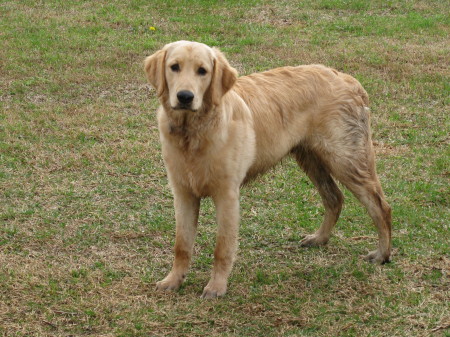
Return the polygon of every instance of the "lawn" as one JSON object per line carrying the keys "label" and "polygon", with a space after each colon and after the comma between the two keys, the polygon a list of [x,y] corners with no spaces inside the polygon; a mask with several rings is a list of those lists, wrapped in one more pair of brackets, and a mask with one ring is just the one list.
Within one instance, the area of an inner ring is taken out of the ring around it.
{"label": "lawn", "polygon": [[[0,335],[7,336],[450,336],[450,235],[449,231],[450,121],[450,2],[438,0],[365,1],[361,0],[276,1],[256,0],[228,1],[57,1],[2,1],[0,10]],[[166,43],[181,39],[194,40],[219,47],[241,75],[285,65],[322,63],[355,76],[369,92],[378,172],[389,203],[393,208],[393,262],[382,266],[365,263],[360,257],[377,246],[377,234],[367,214],[352,195],[346,192],[345,206],[329,244],[322,248],[301,249],[300,238],[318,228],[323,214],[320,197],[303,172],[289,159],[242,190],[240,246],[226,297],[208,302],[199,298],[210,274],[215,238],[214,207],[210,199],[203,200],[193,263],[183,288],[177,293],[155,293],[155,282],[163,278],[171,267],[174,238],[174,210],[161,155],[155,113],[158,103],[154,91],[147,85],[143,71],[143,60]]]}

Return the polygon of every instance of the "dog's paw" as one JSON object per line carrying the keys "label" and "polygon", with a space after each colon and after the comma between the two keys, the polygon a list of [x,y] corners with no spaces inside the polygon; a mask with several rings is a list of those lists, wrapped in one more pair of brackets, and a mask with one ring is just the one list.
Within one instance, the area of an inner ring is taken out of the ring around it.
{"label": "dog's paw", "polygon": [[300,246],[305,247],[314,247],[324,245],[329,241],[329,238],[328,237],[324,237],[316,234],[310,234],[312,235],[307,235],[305,238],[300,241]]}
{"label": "dog's paw", "polygon": [[201,297],[203,299],[212,299],[225,295],[227,289],[227,285],[221,282],[216,282],[210,281],[206,287],[204,288],[203,293]]}
{"label": "dog's paw", "polygon": [[180,277],[175,277],[169,274],[167,277],[160,281],[156,283],[156,290],[161,291],[174,291],[178,290],[184,278]]}
{"label": "dog's paw", "polygon": [[388,254],[383,254],[378,251],[380,250],[376,250],[371,252],[365,256],[363,256],[363,259],[371,263],[378,264],[384,264],[390,262]]}

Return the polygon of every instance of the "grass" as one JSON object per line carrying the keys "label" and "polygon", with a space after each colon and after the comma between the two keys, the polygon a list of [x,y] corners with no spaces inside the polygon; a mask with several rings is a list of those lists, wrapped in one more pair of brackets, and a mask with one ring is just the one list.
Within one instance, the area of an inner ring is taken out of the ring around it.
{"label": "grass", "polygon": [[[446,1],[362,1],[358,0],[284,1],[129,1],[90,2],[56,1],[1,1],[0,10],[0,189],[0,334],[7,336],[186,336],[450,336],[450,320],[449,159],[450,7]],[[166,43],[181,39],[195,40],[220,47],[241,74],[292,64],[323,63],[356,76],[371,95],[373,133],[376,144],[378,172],[394,214],[394,254],[392,263],[381,267],[365,263],[360,256],[376,245],[376,233],[366,213],[348,192],[344,209],[329,246],[318,249],[300,249],[298,240],[318,227],[323,213],[319,196],[305,176],[290,159],[242,190],[240,248],[226,297],[212,302],[198,299],[210,273],[215,233],[214,207],[210,199],[203,202],[193,264],[185,284],[177,294],[154,293],[154,283],[166,274],[171,265],[174,230],[172,199],[163,167],[154,111],[159,103],[143,78],[142,60]]]}

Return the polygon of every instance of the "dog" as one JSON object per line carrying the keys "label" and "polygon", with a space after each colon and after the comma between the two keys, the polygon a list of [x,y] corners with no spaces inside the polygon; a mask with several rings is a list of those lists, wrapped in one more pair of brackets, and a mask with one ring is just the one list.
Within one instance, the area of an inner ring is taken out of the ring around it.
{"label": "dog", "polygon": [[174,199],[176,230],[173,266],[168,275],[155,286],[159,290],[177,290],[185,279],[191,260],[201,198],[211,197],[215,204],[218,227],[211,278],[203,291],[202,298],[214,298],[225,294],[237,247],[239,219],[239,195],[241,186],[274,166],[287,155],[292,155],[319,191],[325,210],[323,223],[315,233],[307,236],[300,242],[301,246],[317,246],[326,244],[340,213],[344,197],[334,180],[339,180],[365,207],[376,226],[379,239],[378,248],[364,257],[368,261],[381,264],[389,261],[391,250],[391,208],[386,201],[376,172],[374,154],[369,123],[370,116],[368,95],[359,82],[351,76],[321,65],[304,65],[293,67],[284,67],[240,77],[219,50],[198,42],[178,41],[167,45],[144,60],[144,68],[149,82],[155,89],[161,105],[157,113],[163,158]]}

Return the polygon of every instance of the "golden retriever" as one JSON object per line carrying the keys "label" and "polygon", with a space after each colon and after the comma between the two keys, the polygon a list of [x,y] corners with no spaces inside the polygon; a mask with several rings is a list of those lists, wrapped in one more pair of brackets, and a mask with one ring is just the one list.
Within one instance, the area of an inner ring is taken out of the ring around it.
{"label": "golden retriever", "polygon": [[237,247],[239,215],[239,193],[242,185],[275,165],[288,154],[292,155],[319,191],[325,210],[323,223],[316,233],[306,236],[301,242],[301,246],[314,246],[326,244],[341,211],[344,196],[333,179],[339,181],[350,190],[367,209],[378,230],[379,240],[378,249],[369,253],[364,259],[376,263],[388,262],[391,251],[391,209],[385,199],[376,171],[369,122],[368,95],[359,82],[352,77],[321,65],[307,65],[279,68],[238,78],[236,69],[232,68],[219,50],[197,42],[180,41],[168,44],[145,60],[145,69],[149,83],[155,88],[161,105],[158,111],[158,120],[163,157],[174,198],[176,229],[175,255],[172,270],[156,287],[160,290],[177,290],[186,276],[192,255],[201,198],[211,196],[215,204],[218,227],[212,275],[203,292],[202,298],[213,298],[225,294]]}

